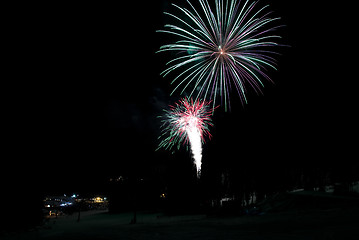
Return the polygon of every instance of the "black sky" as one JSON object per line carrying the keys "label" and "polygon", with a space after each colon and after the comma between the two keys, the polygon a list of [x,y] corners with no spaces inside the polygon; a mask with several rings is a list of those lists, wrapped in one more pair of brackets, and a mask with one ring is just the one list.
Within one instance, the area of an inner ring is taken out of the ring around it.
{"label": "black sky", "polygon": [[[132,1],[117,3],[51,4],[47,6],[31,6],[31,10],[19,24],[19,44],[18,59],[21,63],[21,68],[15,68],[18,78],[14,77],[14,95],[9,98],[9,106],[16,115],[12,124],[14,131],[9,141],[14,153],[13,162],[23,159],[29,159],[25,165],[20,167],[20,172],[31,178],[36,176],[43,185],[44,191],[56,190],[65,191],[91,190],[111,176],[125,174],[135,169],[142,172],[158,161],[168,159],[169,153],[155,151],[160,124],[156,116],[160,115],[163,108],[177,99],[169,97],[171,80],[158,76],[165,67],[166,54],[154,54],[163,42],[164,36],[154,31],[162,28],[165,23],[163,11],[171,11],[170,1],[157,1]],[[356,76],[352,61],[355,32],[350,23],[350,6],[341,2],[283,1],[262,0],[262,4],[269,3],[276,16],[281,16],[283,43],[290,45],[281,49],[277,71],[269,73],[275,84],[265,83],[264,95],[249,94],[248,103],[243,108],[235,96],[232,102],[232,111],[226,114],[220,109],[214,116],[213,138],[204,146],[204,154],[212,162],[271,161],[279,167],[283,165],[320,164],[333,157],[339,161],[349,161],[355,154],[357,123],[357,102],[355,90]],[[19,168],[14,162],[10,168]]]}

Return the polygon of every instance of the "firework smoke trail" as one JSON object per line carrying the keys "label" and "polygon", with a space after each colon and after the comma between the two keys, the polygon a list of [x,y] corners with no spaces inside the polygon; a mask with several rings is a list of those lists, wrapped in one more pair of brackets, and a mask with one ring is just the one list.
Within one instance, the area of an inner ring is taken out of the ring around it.
{"label": "firework smoke trail", "polygon": [[162,125],[162,135],[159,137],[162,138],[158,148],[171,149],[176,146],[178,150],[181,145],[190,145],[191,150],[197,170],[197,175],[199,176],[201,168],[202,154],[202,145],[206,137],[211,137],[209,130],[209,126],[212,126],[210,115],[213,114],[209,107],[210,102],[202,101],[194,101],[187,98],[183,98],[174,106],[170,106],[170,110],[164,110],[166,114],[163,116]]}
{"label": "firework smoke trail", "polygon": [[179,40],[173,43],[161,46],[159,52],[172,51],[176,53],[175,57],[167,63],[168,67],[161,74],[165,76],[175,71],[179,71],[171,84],[177,83],[171,94],[181,89],[180,95],[187,89],[189,97],[193,96],[207,100],[211,100],[215,107],[217,98],[221,98],[221,105],[225,106],[225,112],[230,104],[229,91],[234,87],[240,96],[242,103],[247,103],[246,94],[246,85],[250,86],[258,94],[263,86],[261,78],[272,81],[265,72],[268,68],[276,69],[273,55],[278,54],[270,49],[275,46],[280,46],[274,41],[281,37],[270,33],[280,27],[275,23],[281,18],[271,18],[266,6],[259,8],[256,3],[249,0],[215,0],[214,7],[209,4],[207,0],[198,0],[200,7],[195,7],[187,0],[189,9],[172,4],[178,11],[178,16],[167,12],[163,12],[174,20],[176,24],[165,24],[165,30],[157,30],[160,32],[176,36]]}

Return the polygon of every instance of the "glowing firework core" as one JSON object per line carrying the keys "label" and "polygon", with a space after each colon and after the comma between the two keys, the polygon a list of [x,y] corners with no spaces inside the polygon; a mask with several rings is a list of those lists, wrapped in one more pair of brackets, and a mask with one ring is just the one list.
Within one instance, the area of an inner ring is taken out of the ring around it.
{"label": "glowing firework core", "polygon": [[224,49],[223,49],[221,45],[219,45],[218,48],[219,57],[221,57],[221,55],[225,55],[226,53]]}
{"label": "glowing firework core", "polygon": [[220,54],[223,54],[223,51],[220,45],[218,48],[218,49],[220,52]]}

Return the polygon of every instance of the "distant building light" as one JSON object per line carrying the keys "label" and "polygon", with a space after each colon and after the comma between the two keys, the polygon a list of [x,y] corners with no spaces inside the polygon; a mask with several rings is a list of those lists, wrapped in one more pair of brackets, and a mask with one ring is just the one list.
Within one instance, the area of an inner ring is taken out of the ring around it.
{"label": "distant building light", "polygon": [[118,176],[120,177],[109,178],[109,181],[111,182],[115,181],[113,182],[122,182],[124,180],[123,176]]}
{"label": "distant building light", "polygon": [[99,197],[95,197],[91,199],[94,203],[103,203],[105,199],[106,198]]}
{"label": "distant building light", "polygon": [[63,207],[67,206],[72,205],[72,202],[63,202],[65,203],[61,203],[60,206]]}

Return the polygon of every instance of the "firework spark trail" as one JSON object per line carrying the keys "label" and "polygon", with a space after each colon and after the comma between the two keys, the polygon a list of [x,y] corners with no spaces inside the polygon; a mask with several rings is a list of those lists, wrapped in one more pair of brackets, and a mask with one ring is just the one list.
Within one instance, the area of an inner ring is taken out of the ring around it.
{"label": "firework spark trail", "polygon": [[200,174],[202,157],[202,150],[201,133],[199,129],[198,128],[198,118],[196,117],[189,117],[187,126],[185,128],[186,133],[188,137],[190,143],[191,149],[195,163],[197,170],[197,174]]}
{"label": "firework spark trail", "polygon": [[212,126],[210,115],[211,116],[212,112],[209,108],[209,102],[203,101],[194,101],[187,98],[183,98],[174,106],[170,106],[170,110],[165,110],[166,114],[163,116],[162,135],[158,138],[162,138],[158,148],[171,149],[176,146],[178,150],[181,145],[190,145],[191,150],[196,167],[198,176],[201,170],[202,152],[202,144],[206,137],[211,137],[209,130],[209,126]]}
{"label": "firework spark trail", "polygon": [[226,110],[230,104],[229,92],[234,86],[242,101],[247,104],[246,93],[246,85],[250,86],[257,93],[261,93],[261,89],[264,85],[261,80],[262,77],[271,81],[269,77],[264,71],[268,68],[276,69],[273,55],[278,53],[267,49],[279,45],[274,41],[281,37],[270,33],[281,26],[274,25],[279,18],[269,18],[270,12],[266,12],[268,6],[257,8],[257,2],[231,0],[215,0],[215,8],[211,7],[207,0],[199,0],[200,8],[195,7],[187,0],[189,9],[172,4],[179,12],[178,16],[167,12],[163,13],[172,18],[178,24],[165,24],[165,30],[158,30],[158,32],[175,35],[179,40],[173,43],[161,46],[158,52],[173,51],[177,53],[176,57],[167,63],[168,67],[161,74],[166,76],[174,71],[179,71],[177,75],[172,82],[177,84],[171,94],[182,88],[181,95],[189,87],[189,97],[194,96],[198,99],[210,99],[216,106],[216,99],[220,98]]}

